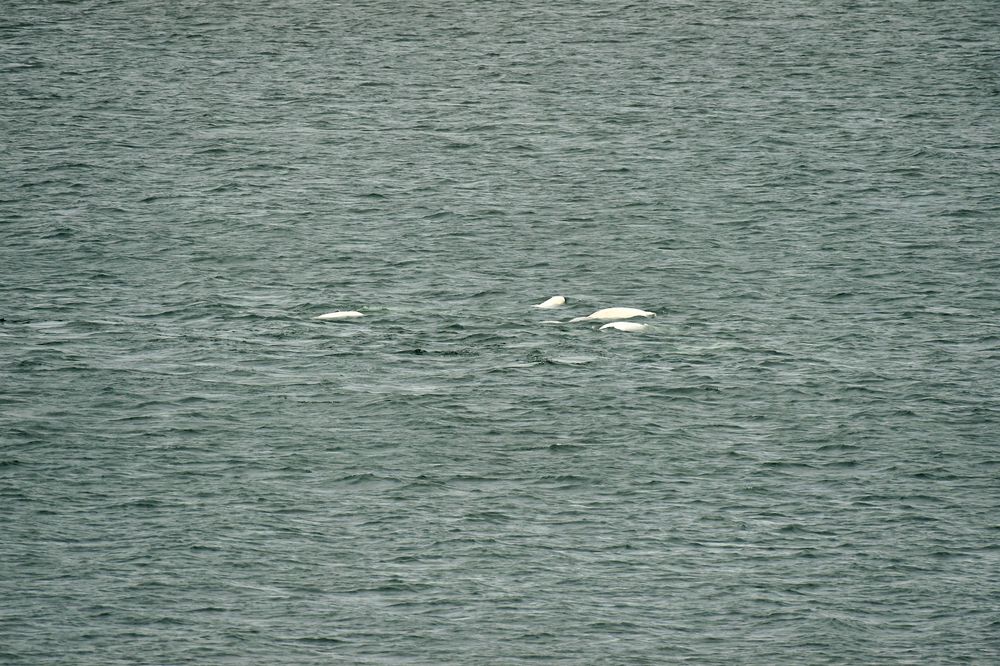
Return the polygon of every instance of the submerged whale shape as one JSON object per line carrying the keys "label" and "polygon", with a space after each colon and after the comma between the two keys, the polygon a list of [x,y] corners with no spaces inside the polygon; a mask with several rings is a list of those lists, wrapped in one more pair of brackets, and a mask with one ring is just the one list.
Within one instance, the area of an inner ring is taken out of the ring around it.
{"label": "submerged whale shape", "polygon": [[655,313],[634,308],[620,307],[613,307],[599,310],[587,316],[570,319],[570,323],[588,320],[600,320],[607,321],[612,320],[627,319],[637,317],[656,317]]}
{"label": "submerged whale shape", "polygon": [[599,330],[605,330],[610,329],[628,332],[637,332],[648,328],[648,324],[626,321],[615,321],[603,325],[599,327]]}
{"label": "submerged whale shape", "polygon": [[560,295],[551,297],[540,304],[533,305],[533,307],[547,309],[554,308],[563,305],[566,301],[565,297]]}
{"label": "submerged whale shape", "polygon": [[356,311],[334,311],[314,317],[314,319],[327,320],[346,319],[351,318],[364,317],[363,313]]}

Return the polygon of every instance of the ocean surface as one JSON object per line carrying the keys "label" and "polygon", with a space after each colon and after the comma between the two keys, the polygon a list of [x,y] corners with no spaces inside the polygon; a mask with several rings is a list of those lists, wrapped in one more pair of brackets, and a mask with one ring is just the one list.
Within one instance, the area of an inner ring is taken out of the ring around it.
{"label": "ocean surface", "polygon": [[[995,1],[765,0],[511,2],[5,0],[0,18],[0,657],[2,665],[249,664],[1000,664],[1000,11]],[[656,312],[636,334],[565,321],[612,305]],[[325,322],[316,315],[358,309],[365,317]],[[531,307],[555,294],[568,298],[557,310]]]}

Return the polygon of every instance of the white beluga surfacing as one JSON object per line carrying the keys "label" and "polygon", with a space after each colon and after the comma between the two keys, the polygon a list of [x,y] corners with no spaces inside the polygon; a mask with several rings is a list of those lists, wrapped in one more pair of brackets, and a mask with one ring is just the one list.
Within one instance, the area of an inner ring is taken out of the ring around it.
{"label": "white beluga surfacing", "polygon": [[591,320],[607,321],[618,320],[623,320],[638,317],[656,317],[655,312],[645,311],[640,309],[624,307],[612,307],[598,310],[588,316],[572,318],[569,323]]}
{"label": "white beluga surfacing", "polygon": [[558,295],[549,298],[541,303],[535,305],[532,307],[547,309],[555,308],[565,304],[566,300],[564,296]]}
{"label": "white beluga surfacing", "polygon": [[638,332],[648,328],[648,324],[630,321],[615,321],[613,322],[607,323],[599,327],[600,331],[609,330],[616,330],[626,332]]}
{"label": "white beluga surfacing", "polygon": [[336,311],[330,312],[316,316],[314,319],[325,320],[349,319],[363,317],[363,313],[351,310],[349,311]]}

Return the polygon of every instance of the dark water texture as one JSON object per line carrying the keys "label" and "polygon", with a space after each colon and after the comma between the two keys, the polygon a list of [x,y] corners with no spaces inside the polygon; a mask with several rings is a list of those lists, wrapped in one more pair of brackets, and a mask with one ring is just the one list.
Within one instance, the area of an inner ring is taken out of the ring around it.
{"label": "dark water texture", "polygon": [[[987,664],[1000,662],[1000,258],[1000,18],[995,1],[541,2],[27,2],[5,2],[0,26],[0,662],[7,664],[734,664]],[[658,312],[642,334],[597,331],[597,324],[547,325],[614,304]],[[343,323],[311,319],[333,309],[360,309],[367,317]],[[559,311],[529,307],[555,293],[570,299]]]}

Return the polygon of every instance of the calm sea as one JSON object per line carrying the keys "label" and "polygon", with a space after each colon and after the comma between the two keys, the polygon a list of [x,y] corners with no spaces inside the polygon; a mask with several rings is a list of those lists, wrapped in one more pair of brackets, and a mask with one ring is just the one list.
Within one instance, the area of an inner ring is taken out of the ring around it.
{"label": "calm sea", "polygon": [[[1000,12],[995,1],[706,0],[504,2],[5,0],[0,25],[0,660],[10,665],[260,664],[1000,664]],[[656,312],[642,332],[600,330],[601,321],[564,322],[613,305]],[[325,321],[314,316],[355,309],[364,317]],[[557,310],[531,307],[555,294],[568,300]]]}

